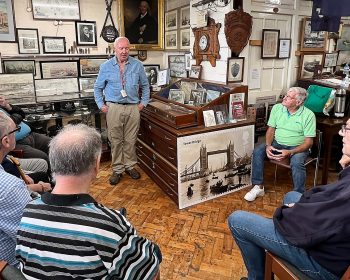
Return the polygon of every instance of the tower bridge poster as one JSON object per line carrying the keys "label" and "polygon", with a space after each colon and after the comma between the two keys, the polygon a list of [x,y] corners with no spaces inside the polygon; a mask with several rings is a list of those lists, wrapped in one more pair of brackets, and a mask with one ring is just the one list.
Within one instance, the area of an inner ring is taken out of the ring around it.
{"label": "tower bridge poster", "polygon": [[178,138],[177,142],[178,152],[178,185],[179,207],[181,209],[220,196],[237,191],[250,185],[251,163],[252,152],[254,147],[254,125],[233,128]]}

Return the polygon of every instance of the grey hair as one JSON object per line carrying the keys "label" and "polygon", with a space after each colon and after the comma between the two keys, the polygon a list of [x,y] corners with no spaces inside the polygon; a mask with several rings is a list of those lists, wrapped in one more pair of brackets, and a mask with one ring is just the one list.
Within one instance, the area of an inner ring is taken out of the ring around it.
{"label": "grey hair", "polygon": [[130,45],[130,42],[128,38],[126,37],[121,36],[121,37],[116,38],[114,42],[114,47],[116,47],[119,43],[121,40],[127,40],[129,45]]}
{"label": "grey hair", "polygon": [[94,168],[96,160],[101,155],[102,145],[101,135],[95,129],[83,124],[78,124],[76,125],[67,125],[50,141],[49,148],[49,156],[52,172],[56,175],[81,175],[89,172]]}
{"label": "grey hair", "polygon": [[292,87],[288,90],[291,90],[297,93],[296,100],[300,101],[301,103],[302,104],[303,104],[307,96],[307,92],[304,88],[298,87]]}
{"label": "grey hair", "polygon": [[0,111],[0,137],[2,137],[8,133],[9,132],[12,119],[4,112],[1,109]]}

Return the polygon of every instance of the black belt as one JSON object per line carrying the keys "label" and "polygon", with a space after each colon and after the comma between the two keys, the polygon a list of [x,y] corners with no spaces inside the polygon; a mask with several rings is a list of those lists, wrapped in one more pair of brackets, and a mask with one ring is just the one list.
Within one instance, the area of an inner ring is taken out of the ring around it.
{"label": "black belt", "polygon": [[107,102],[114,103],[112,104],[126,105],[137,105],[137,103],[125,103],[117,102],[109,101],[105,101]]}

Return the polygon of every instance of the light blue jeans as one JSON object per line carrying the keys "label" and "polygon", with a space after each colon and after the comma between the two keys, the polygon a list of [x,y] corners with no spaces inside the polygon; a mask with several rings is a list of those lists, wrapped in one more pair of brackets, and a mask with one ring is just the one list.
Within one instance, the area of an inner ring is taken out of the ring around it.
{"label": "light blue jeans", "polygon": [[[308,151],[299,153],[295,154],[290,158],[290,164],[291,166],[294,190],[295,191],[302,193],[305,191],[306,172],[306,168],[304,163],[309,153]],[[262,185],[264,180],[264,162],[267,157],[266,152],[266,148],[265,144],[261,144],[255,148],[253,152],[252,169],[252,185]],[[289,146],[278,144],[274,139],[272,146],[277,149],[281,149],[290,150],[296,147],[294,146]]]}
{"label": "light blue jeans", "polygon": [[[305,274],[313,279],[322,280],[333,280],[340,279],[319,265],[306,251],[291,244],[276,230],[272,219],[269,219],[256,214],[243,211],[235,211],[228,217],[228,224],[234,238],[241,251],[242,256],[248,272],[248,280],[263,280],[265,271],[265,249],[284,259],[296,267]],[[301,196],[300,192],[293,191],[286,194],[283,203],[286,204],[297,202]]]}

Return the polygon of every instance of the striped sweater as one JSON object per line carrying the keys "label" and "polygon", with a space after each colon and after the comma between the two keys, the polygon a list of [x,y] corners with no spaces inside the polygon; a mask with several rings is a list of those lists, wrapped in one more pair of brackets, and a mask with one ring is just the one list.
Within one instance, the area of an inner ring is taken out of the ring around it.
{"label": "striped sweater", "polygon": [[20,262],[20,268],[27,279],[143,279],[152,279],[157,273],[161,259],[161,255],[158,246],[148,240],[137,235],[135,229],[120,213],[95,202],[93,198],[87,194],[71,195],[58,195],[46,193],[41,197],[29,203],[24,212],[17,235],[16,257]]}

